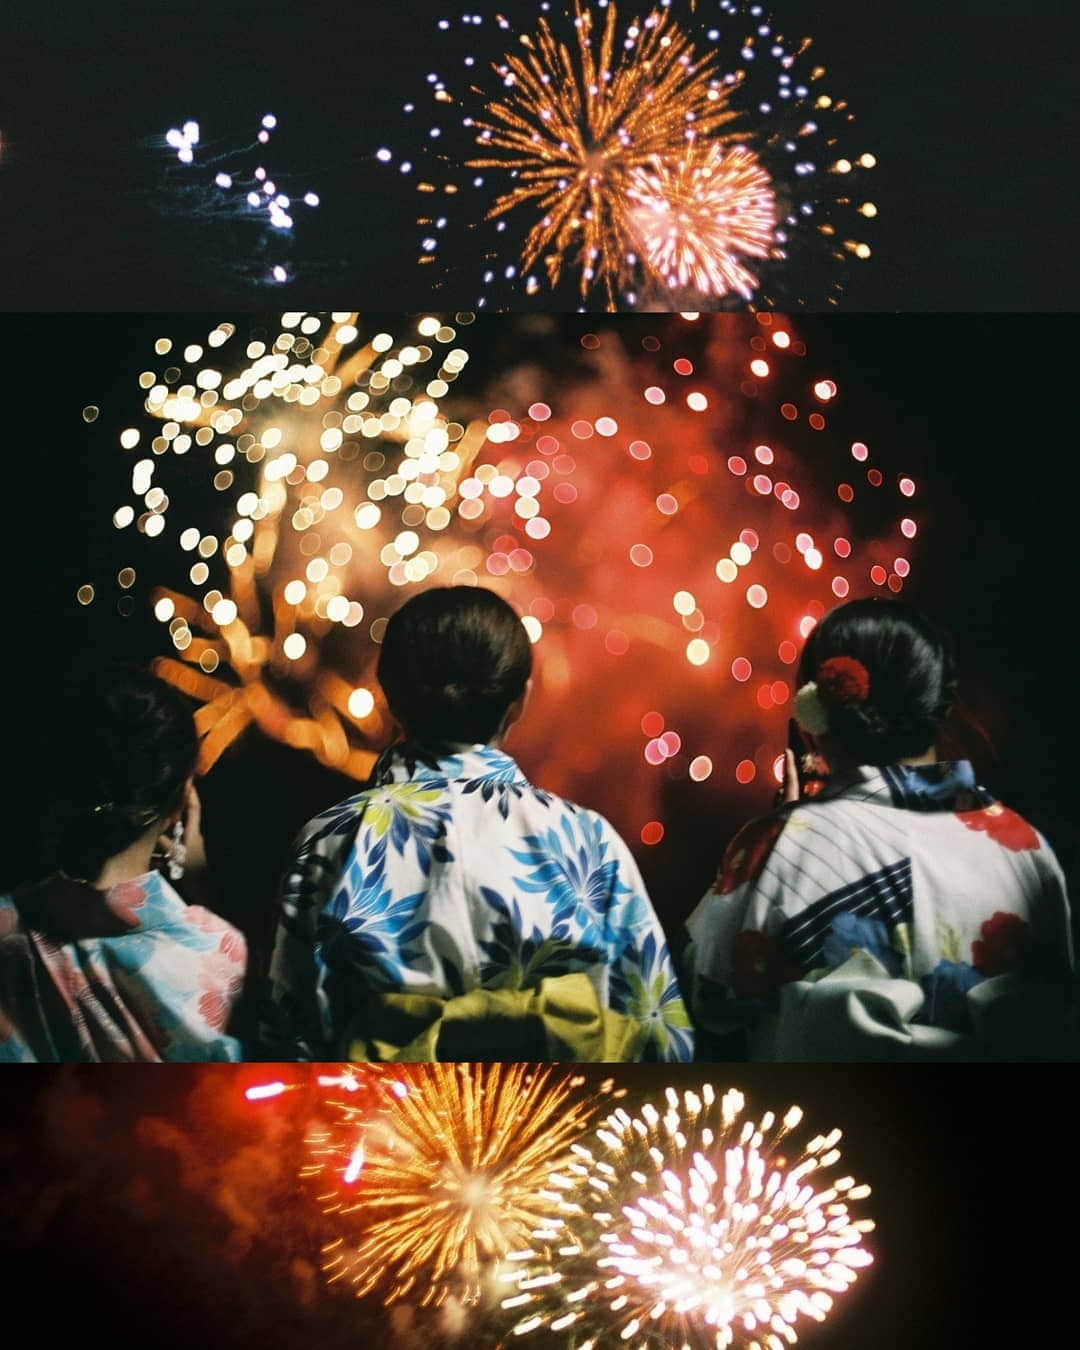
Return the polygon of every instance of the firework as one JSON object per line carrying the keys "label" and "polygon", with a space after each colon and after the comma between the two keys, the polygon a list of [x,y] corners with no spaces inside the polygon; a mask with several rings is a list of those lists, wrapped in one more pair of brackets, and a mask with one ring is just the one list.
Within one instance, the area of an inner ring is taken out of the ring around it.
{"label": "firework", "polygon": [[641,251],[649,266],[674,290],[717,298],[733,292],[749,300],[757,288],[757,278],[746,266],[741,257],[767,258],[775,225],[775,200],[769,179],[752,153],[740,147],[727,150],[713,143],[703,154],[692,146],[677,160],[654,159],[647,167],[633,171],[627,193],[633,225],[641,242]]}
{"label": "firework", "polygon": [[[355,315],[290,315],[236,326],[224,322],[198,343],[157,342],[155,368],[139,375],[144,416],[118,433],[130,466],[131,496],[111,516],[135,556],[115,574],[125,612],[134,607],[137,577],[170,650],[158,672],[200,701],[204,770],[249,726],[361,779],[393,730],[373,672],[386,619],[410,591],[431,584],[485,584],[515,604],[538,653],[533,709],[515,731],[514,750],[544,786],[603,808],[624,832],[652,846],[665,834],[662,800],[674,779],[701,792],[774,780],[800,642],[836,598],[903,590],[912,567],[915,483],[843,428],[842,391],[817,372],[791,323],[770,315],[659,318],[647,334],[618,322],[524,359],[529,320],[405,319],[396,335]],[[464,334],[485,356],[471,363]],[[581,716],[565,718],[569,698]]]}
{"label": "firework", "polygon": [[[853,116],[846,101],[829,91],[825,69],[812,56],[810,40],[785,38],[758,0],[707,0],[679,11],[665,2],[643,17],[620,15],[617,5],[569,0],[516,29],[504,15],[470,11],[458,21],[439,20],[441,66],[427,75],[427,95],[404,103],[401,142],[378,148],[376,161],[413,178],[419,191],[420,263],[436,267],[443,287],[458,286],[464,256],[486,259],[477,307],[521,308],[522,297],[575,293],[581,308],[649,308],[668,299],[669,260],[641,242],[640,198],[649,178],[673,208],[686,209],[685,189],[709,184],[694,171],[735,141],[756,157],[762,192],[772,192],[774,221],[752,229],[759,266],[717,286],[726,269],[687,266],[687,287],[701,304],[774,308],[835,302],[842,291],[846,262],[871,256],[862,229],[878,212],[862,186],[876,156],[852,143]],[[695,234],[704,241],[707,200],[691,207]]]}
{"label": "firework", "polygon": [[663,12],[654,12],[643,23],[630,25],[623,49],[615,56],[617,9],[610,5],[597,43],[592,12],[574,0],[575,47],[556,41],[546,20],[541,19],[536,40],[523,39],[528,55],[512,55],[498,70],[507,92],[473,122],[485,155],[470,161],[471,168],[499,170],[516,180],[513,188],[499,196],[488,214],[494,219],[516,207],[529,207],[540,215],[525,237],[521,266],[528,270],[543,256],[550,284],[557,285],[565,263],[577,265],[583,300],[594,283],[601,285],[608,308],[614,308],[618,289],[629,281],[635,263],[629,189],[634,174],[651,161],[679,159],[690,139],[714,136],[733,115],[726,106],[726,91],[715,77],[712,60],[696,61],[693,45]]}
{"label": "firework", "polygon": [[517,1291],[503,1298],[503,1307],[519,1317],[512,1331],[520,1337],[537,1330],[572,1334],[580,1350],[602,1345],[708,1347],[744,1346],[751,1350],[777,1350],[796,1341],[799,1320],[824,1321],[836,1297],[844,1293],[873,1259],[861,1244],[874,1222],[854,1216],[849,1207],[871,1193],[850,1176],[824,1177],[840,1161],[840,1130],[813,1137],[795,1157],[787,1136],[801,1124],[802,1112],[795,1106],[779,1118],[769,1111],[758,1121],[743,1118],[744,1096],[734,1089],[718,1097],[708,1084],[700,1092],[668,1090],[662,1108],[646,1105],[635,1115],[620,1107],[603,1122],[590,1145],[574,1144],[571,1164],[553,1166],[549,1186],[561,1196],[558,1219],[539,1226],[529,1247],[512,1254],[500,1279]]}
{"label": "firework", "polygon": [[[593,1109],[577,1097],[581,1081],[537,1066],[432,1065],[405,1080],[399,1072],[387,1076],[386,1109],[376,1114],[353,1103],[348,1093],[332,1092],[327,1104],[333,1120],[311,1131],[305,1175],[319,1191],[319,1204],[345,1232],[324,1247],[324,1271],[329,1282],[350,1281],[359,1297],[377,1293],[387,1305],[411,1297],[421,1305],[480,1301],[495,1264],[546,1220],[558,1200],[546,1184],[551,1165],[569,1161],[569,1145],[582,1135]],[[378,1070],[347,1070],[347,1075]]]}
{"label": "firework", "polygon": [[[197,122],[189,120],[179,128],[170,128],[164,138],[167,146],[174,150],[180,163],[187,166],[193,165],[199,150],[202,168],[215,169],[211,189],[209,178],[197,189],[197,197],[184,196],[185,209],[197,209],[205,215],[250,218],[272,230],[275,236],[291,234],[295,224],[293,213],[298,203],[309,208],[319,207],[320,199],[316,192],[308,190],[294,196],[285,191],[280,177],[269,172],[263,163],[249,163],[253,151],[255,160],[261,159],[261,147],[267,144],[278,124],[276,115],[269,113],[263,116],[254,141],[239,147],[201,144],[201,129]],[[280,260],[260,267],[260,280],[281,284],[291,279],[288,267]]]}

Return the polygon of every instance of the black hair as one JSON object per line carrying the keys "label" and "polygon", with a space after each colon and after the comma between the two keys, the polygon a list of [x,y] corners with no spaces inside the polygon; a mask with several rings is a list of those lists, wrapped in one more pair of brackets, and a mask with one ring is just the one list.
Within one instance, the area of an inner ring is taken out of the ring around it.
{"label": "black hair", "polygon": [[813,680],[820,665],[831,657],[845,656],[859,660],[869,673],[869,694],[865,703],[831,704],[827,710],[829,732],[858,763],[881,766],[921,754],[936,743],[940,727],[955,699],[955,665],[943,635],[917,611],[901,601],[889,599],[860,599],[838,606],[822,619],[805,642],[799,668],[799,686]]}
{"label": "black hair", "polygon": [[193,716],[182,696],[163,681],[137,668],[113,667],[82,681],[65,696],[57,731],[57,759],[64,777],[45,817],[45,852],[50,862],[71,876],[94,881],[109,858],[131,845],[150,825],[180,805],[184,785],[196,766],[198,740]]}
{"label": "black hair", "polygon": [[490,590],[476,587],[429,588],[410,599],[390,618],[382,643],[377,673],[390,709],[411,740],[426,744],[487,743],[501,731],[509,708],[523,694],[532,670],[531,644],[519,616],[507,602]]}

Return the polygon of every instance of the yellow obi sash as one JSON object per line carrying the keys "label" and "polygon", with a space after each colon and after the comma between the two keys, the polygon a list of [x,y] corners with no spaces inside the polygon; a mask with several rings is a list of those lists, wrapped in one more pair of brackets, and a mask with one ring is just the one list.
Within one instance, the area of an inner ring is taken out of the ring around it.
{"label": "yellow obi sash", "polygon": [[544,979],[535,989],[476,990],[447,999],[425,994],[387,993],[373,995],[354,1027],[349,1056],[351,1062],[520,1061],[618,1062],[637,1060],[648,1042],[647,1029],[635,1021],[601,1006],[595,987],[584,973],[572,973]]}

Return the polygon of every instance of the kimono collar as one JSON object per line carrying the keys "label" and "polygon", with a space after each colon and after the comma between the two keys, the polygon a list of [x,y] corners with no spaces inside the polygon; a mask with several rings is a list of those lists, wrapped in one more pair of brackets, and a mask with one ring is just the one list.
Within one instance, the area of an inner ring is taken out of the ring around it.
{"label": "kimono collar", "polygon": [[21,920],[28,927],[59,941],[72,941],[89,938],[118,936],[175,922],[177,914],[186,910],[187,905],[159,872],[153,871],[136,878],[118,883],[102,892],[58,874],[13,897]]}
{"label": "kimono collar", "polygon": [[371,777],[371,786],[384,786],[392,782],[420,781],[425,779],[502,782],[521,787],[528,786],[528,782],[513,758],[493,746],[484,744],[425,747],[410,743],[399,743],[391,746],[380,758]]}
{"label": "kimono collar", "polygon": [[903,809],[925,812],[954,812],[974,809],[992,803],[993,796],[978,785],[971,763],[965,759],[925,765],[862,766],[838,778],[822,796],[875,802]]}

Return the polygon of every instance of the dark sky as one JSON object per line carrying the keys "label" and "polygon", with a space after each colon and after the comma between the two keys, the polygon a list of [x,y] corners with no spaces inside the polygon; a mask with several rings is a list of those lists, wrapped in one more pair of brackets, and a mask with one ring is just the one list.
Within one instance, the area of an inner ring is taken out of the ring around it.
{"label": "dark sky", "polygon": [[[0,1081],[0,1245],[9,1301],[55,1342],[103,1331],[120,1346],[150,1338],[155,1346],[262,1346],[274,1350],[317,1344],[336,1350],[372,1342],[398,1346],[378,1312],[339,1291],[317,1293],[313,1270],[318,1244],[338,1234],[322,1227],[316,1207],[294,1181],[309,1105],[304,1092],[254,1106],[243,1101],[243,1087],[266,1078],[265,1070],[226,1066],[95,1066],[89,1069],[10,1071]],[[1044,1069],[990,1075],[978,1067],[787,1066],[621,1067],[615,1072],[631,1106],[657,1099],[665,1086],[740,1086],[754,1113],[801,1104],[809,1134],[839,1126],[844,1132],[841,1168],[874,1188],[865,1206],[878,1225],[870,1240],[876,1259],[822,1329],[811,1327],[799,1341],[808,1350],[944,1350],[971,1345],[1000,1350],[1055,1332],[1064,1317],[1072,1254],[1065,1225],[1076,1204],[1075,1170],[1060,1160],[1062,1133],[1053,1081]],[[300,1081],[302,1070],[283,1065],[285,1082]],[[584,1072],[607,1078],[611,1069],[595,1065]]]}
{"label": "dark sky", "polygon": [[[408,310],[429,303],[430,271],[415,266],[414,192],[367,158],[394,134],[402,101],[422,93],[443,6],[411,0],[391,5],[357,4],[320,9],[279,0],[87,4],[9,0],[0,11],[0,243],[4,256],[0,304],[14,308],[113,309],[267,303],[265,288],[225,270],[236,259],[261,277],[271,260],[253,226],[161,213],[165,164],[145,143],[189,116],[201,121],[203,134],[245,138],[265,110],[280,116],[273,163],[296,167],[323,195],[323,206],[297,227],[295,251],[300,268],[288,304],[324,308],[347,293],[354,304]],[[844,307],[862,310],[1066,310],[1080,305],[1080,278],[1075,259],[1076,181],[1073,166],[1077,114],[1072,82],[1077,7],[1061,0],[1019,6],[1000,0],[960,3],[791,0],[774,6],[787,32],[811,32],[834,87],[859,115],[859,142],[879,155],[872,190],[882,210],[873,230],[875,259],[851,268]],[[475,302],[474,236],[457,249],[463,269],[442,296],[447,309]],[[502,8],[531,16],[538,6],[511,2]],[[576,308],[572,293],[548,302],[553,308]]]}

